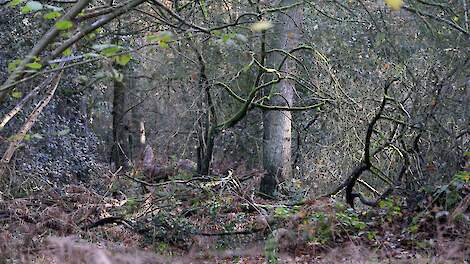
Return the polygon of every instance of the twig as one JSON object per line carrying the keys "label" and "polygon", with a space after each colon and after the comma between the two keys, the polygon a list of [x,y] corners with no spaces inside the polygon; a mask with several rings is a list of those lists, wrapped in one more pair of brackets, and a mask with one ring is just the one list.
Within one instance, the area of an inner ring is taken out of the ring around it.
{"label": "twig", "polygon": [[101,226],[111,224],[125,224],[133,228],[128,222],[128,221],[121,217],[112,216],[110,217],[106,217],[90,224],[82,228],[82,230],[87,230]]}
{"label": "twig", "polygon": [[243,230],[239,231],[223,232],[213,233],[199,232],[195,232],[191,233],[194,235],[207,236],[221,236],[240,235],[248,235],[252,234],[265,230],[264,228],[253,228],[255,229]]}
{"label": "twig", "polygon": [[143,185],[156,187],[157,186],[162,186],[174,183],[175,184],[185,184],[189,183],[193,181],[209,181],[214,180],[208,177],[198,177],[192,178],[188,180],[175,180],[158,183],[150,183],[146,181],[133,177],[129,175],[124,175],[128,178],[136,182],[143,184]]}

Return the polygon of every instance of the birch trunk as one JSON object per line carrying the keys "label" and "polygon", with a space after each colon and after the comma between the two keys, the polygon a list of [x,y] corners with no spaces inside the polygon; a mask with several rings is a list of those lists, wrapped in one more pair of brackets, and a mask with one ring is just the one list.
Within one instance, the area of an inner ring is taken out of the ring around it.
{"label": "birch trunk", "polygon": [[[263,111],[263,164],[266,174],[261,181],[260,192],[269,196],[273,196],[277,188],[279,183],[290,177],[292,173],[291,160],[291,123],[292,117],[290,111]],[[298,45],[299,32],[298,27],[302,17],[302,13],[299,7],[294,7],[278,13],[274,26],[271,39],[271,49],[281,49],[287,52]],[[290,80],[284,80],[273,86],[269,92],[270,98],[269,105],[292,106],[294,93],[294,82]],[[267,58],[267,67],[275,69],[279,69],[286,74],[292,73],[295,69],[295,61],[287,59],[281,67],[285,54],[278,52],[270,52]],[[282,0],[280,6],[288,6],[297,2],[294,0]]]}

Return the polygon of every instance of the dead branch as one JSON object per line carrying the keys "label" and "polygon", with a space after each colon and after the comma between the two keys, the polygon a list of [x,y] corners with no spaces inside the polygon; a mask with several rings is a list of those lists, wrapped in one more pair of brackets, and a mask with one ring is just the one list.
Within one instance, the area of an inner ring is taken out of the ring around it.
{"label": "dead branch", "polygon": [[373,118],[369,123],[367,129],[365,138],[364,151],[363,157],[361,163],[355,167],[345,182],[338,187],[332,192],[325,196],[330,196],[336,194],[345,188],[345,192],[346,202],[354,209],[354,202],[355,198],[359,198],[363,204],[371,206],[376,206],[379,200],[384,198],[388,196],[393,190],[394,186],[389,188],[386,192],[381,195],[377,201],[372,202],[365,199],[362,194],[353,192],[353,189],[360,176],[365,172],[371,170],[372,165],[371,158],[375,153],[371,154],[371,139],[374,131],[374,127],[381,118],[387,102],[390,98],[388,95],[388,90],[390,87],[397,79],[393,79],[387,83],[384,89],[384,95],[379,108]]}
{"label": "dead branch", "polygon": [[54,77],[52,76],[51,76],[45,80],[39,85],[35,88],[29,93],[21,99],[13,109],[4,116],[0,123],[0,130],[4,128],[7,123],[18,113],[20,112],[28,101],[36,96],[43,88],[48,86],[52,81]]}
{"label": "dead branch", "polygon": [[19,131],[14,137],[10,143],[7,149],[4,153],[2,158],[0,161],[0,165],[4,165],[0,167],[0,175],[4,176],[4,170],[6,166],[12,158],[14,153],[20,144],[24,139],[26,135],[35,123],[39,116],[50,101],[53,97],[60,81],[63,71],[61,71],[56,74],[53,81],[47,91],[45,96],[39,104],[35,108]]}

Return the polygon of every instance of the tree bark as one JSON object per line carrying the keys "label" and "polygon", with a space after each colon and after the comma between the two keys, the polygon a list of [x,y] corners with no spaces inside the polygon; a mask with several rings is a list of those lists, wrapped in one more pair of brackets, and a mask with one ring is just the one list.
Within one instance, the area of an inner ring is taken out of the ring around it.
{"label": "tree bark", "polygon": [[204,130],[199,132],[200,133],[199,140],[199,145],[197,151],[197,173],[200,175],[209,175],[211,171],[211,167],[215,135],[213,128],[209,128],[208,132]]}
{"label": "tree bark", "polygon": [[127,99],[126,101],[127,94],[126,81],[127,77],[122,77],[122,81],[120,78],[115,78],[113,83],[114,87],[113,102],[113,110],[112,114],[113,118],[113,143],[111,157],[116,169],[120,168],[122,166],[124,170],[128,168],[129,150],[129,129],[128,118],[126,118],[127,104]]}
{"label": "tree bark", "polygon": [[[277,188],[279,183],[290,177],[292,173],[291,162],[291,123],[292,117],[290,111],[270,111],[268,110],[263,112],[263,164],[266,174],[261,181],[260,192],[269,196],[273,196]],[[298,7],[294,7],[283,12],[279,12],[274,27],[271,42],[273,49],[280,49],[287,51],[297,46],[299,36],[298,27],[302,17],[302,12]],[[290,80],[284,80],[273,86],[268,93],[270,98],[269,105],[286,106],[292,106],[294,93],[294,82]],[[295,61],[288,59],[283,63],[286,54],[278,52],[269,52],[266,63],[269,68],[276,69],[287,74],[292,73],[295,69]],[[286,6],[294,4],[297,1],[291,0],[282,0],[280,6]]]}
{"label": "tree bark", "polygon": [[199,144],[197,150],[197,173],[200,175],[209,175],[211,172],[211,165],[213,156],[214,142],[218,131],[216,128],[217,124],[217,120],[214,103],[211,94],[206,71],[206,63],[203,57],[202,51],[201,51],[196,47],[194,47],[194,51],[196,52],[199,64],[199,77],[198,84],[200,91],[204,94],[204,98],[200,105],[201,109],[203,109],[203,118],[200,119],[199,124],[198,138]]}

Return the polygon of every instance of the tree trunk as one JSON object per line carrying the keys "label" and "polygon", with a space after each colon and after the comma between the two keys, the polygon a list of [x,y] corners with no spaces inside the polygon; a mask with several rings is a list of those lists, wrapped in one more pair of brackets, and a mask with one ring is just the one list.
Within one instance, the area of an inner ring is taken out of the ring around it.
{"label": "tree trunk", "polygon": [[113,102],[113,143],[111,157],[116,169],[123,168],[124,170],[128,168],[129,150],[129,131],[128,118],[126,118],[127,103],[126,96],[127,93],[126,88],[126,77],[119,78],[118,79],[116,75],[113,83],[114,87]]}
{"label": "tree trunk", "polygon": [[[266,174],[261,181],[260,192],[269,196],[273,196],[279,183],[290,177],[292,173],[291,160],[291,112],[287,111],[263,111],[263,164]],[[299,32],[297,28],[302,18],[302,12],[298,7],[294,7],[285,12],[279,12],[274,27],[271,41],[273,49],[281,49],[287,52],[298,45]],[[284,80],[273,86],[268,92],[270,96],[269,105],[292,106],[294,91],[294,82],[290,80]],[[267,67],[277,69],[288,74],[293,72],[295,68],[295,60],[287,59],[281,67],[285,54],[278,52],[271,52],[267,58]],[[280,6],[286,6],[294,4],[296,0],[282,0]]]}
{"label": "tree trunk", "polygon": [[201,109],[203,109],[203,117],[199,121],[198,141],[199,144],[197,150],[197,173],[201,175],[209,175],[211,171],[211,167],[215,137],[217,136],[217,128],[216,130],[217,120],[214,103],[211,94],[206,71],[206,65],[201,51],[196,47],[194,47],[194,51],[196,52],[199,64],[199,81],[198,85],[200,90],[204,95],[204,100],[200,105]]}
{"label": "tree trunk", "polygon": [[211,171],[211,167],[213,152],[214,143],[215,135],[212,129],[210,127],[208,131],[201,131],[199,137],[199,145],[197,151],[197,173],[200,175],[209,175]]}

